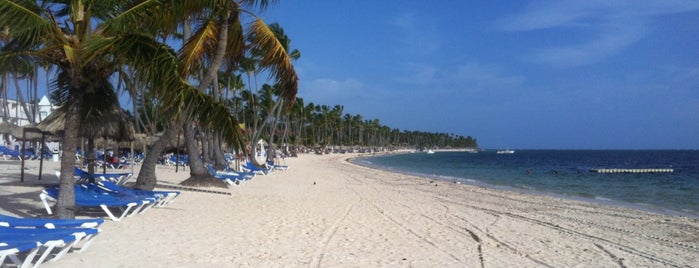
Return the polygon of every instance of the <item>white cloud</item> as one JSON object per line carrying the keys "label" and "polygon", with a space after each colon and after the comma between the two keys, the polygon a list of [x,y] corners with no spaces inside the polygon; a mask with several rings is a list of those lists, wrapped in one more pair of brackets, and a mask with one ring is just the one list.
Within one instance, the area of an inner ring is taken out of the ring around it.
{"label": "white cloud", "polygon": [[642,21],[626,21],[614,23],[616,26],[605,25],[605,27],[591,39],[584,43],[561,47],[544,48],[535,51],[531,60],[559,67],[572,67],[590,64],[600,61],[619,52],[625,48],[644,38],[647,32]]}
{"label": "white cloud", "polygon": [[699,10],[699,1],[691,0],[621,0],[617,1],[599,0],[578,0],[576,1],[537,1],[533,2],[521,12],[512,16],[496,22],[497,28],[504,31],[518,31],[557,30],[563,29],[570,30],[571,40],[582,40],[577,43],[562,46],[542,48],[535,52],[533,60],[561,67],[572,67],[594,63],[616,54],[625,48],[641,40],[652,31],[652,18],[656,16],[695,11]]}
{"label": "white cloud", "polygon": [[428,19],[422,18],[417,18],[413,13],[407,13],[394,17],[388,21],[388,24],[396,28],[397,38],[403,45],[399,49],[404,52],[413,55],[429,55],[437,51],[441,48],[441,42],[439,36],[436,35],[437,31],[433,28],[435,27]]}
{"label": "white cloud", "polygon": [[430,65],[413,63],[408,63],[403,66],[406,68],[407,75],[396,79],[399,82],[408,84],[427,85],[438,83],[440,81],[437,77],[438,69],[435,67]]}
{"label": "white cloud", "polygon": [[561,27],[580,27],[593,26],[606,21],[632,17],[639,18],[646,18],[654,16],[694,11],[699,10],[699,1],[691,0],[620,0],[614,1],[600,0],[547,1],[533,1],[520,13],[496,22],[498,28],[507,31],[523,31],[556,28]]}
{"label": "white cloud", "polygon": [[521,85],[525,79],[523,76],[510,76],[501,74],[496,66],[488,65],[484,65],[477,63],[468,63],[457,67],[451,76],[452,79],[458,82],[463,82],[464,86],[474,88],[478,90],[487,89],[504,89],[502,88],[510,89]]}
{"label": "white cloud", "polygon": [[412,63],[406,64],[406,74],[394,80],[407,85],[406,90],[428,90],[432,91],[441,89],[451,91],[455,89],[460,90],[475,92],[483,90],[502,89],[511,89],[520,86],[526,79],[522,76],[503,74],[497,66],[471,62],[456,66],[446,66],[437,67],[432,65]]}

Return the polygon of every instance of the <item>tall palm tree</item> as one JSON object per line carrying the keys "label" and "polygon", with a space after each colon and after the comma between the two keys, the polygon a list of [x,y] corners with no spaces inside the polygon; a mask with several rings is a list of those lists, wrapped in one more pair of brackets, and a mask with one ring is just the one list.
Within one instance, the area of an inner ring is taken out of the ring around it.
{"label": "tall palm tree", "polygon": [[73,170],[79,130],[83,119],[88,115],[104,113],[116,104],[114,99],[101,97],[114,94],[110,79],[119,66],[127,65],[133,69],[137,79],[144,82],[160,99],[164,112],[175,118],[197,115],[199,121],[215,125],[234,144],[242,144],[237,123],[224,106],[188,85],[179,74],[179,66],[174,50],[155,38],[156,34],[172,31],[175,26],[173,18],[178,18],[193,10],[204,8],[210,2],[202,1],[194,3],[187,1],[140,1],[96,0],[18,1],[0,0],[0,28],[9,27],[11,40],[0,51],[0,65],[10,65],[23,61],[30,61],[51,64],[57,68],[56,87],[53,96],[66,114],[63,144],[64,156],[61,161],[60,189],[57,212],[60,218],[73,218],[75,201]]}
{"label": "tall palm tree", "polygon": [[[180,77],[189,77],[199,68],[203,68],[204,74],[200,77],[197,89],[203,92],[214,82],[219,69],[224,63],[229,66],[240,66],[243,59],[247,56],[254,55],[256,60],[255,70],[266,70],[275,81],[281,85],[281,97],[291,102],[295,99],[298,79],[290,58],[282,45],[271,30],[260,17],[255,17],[250,9],[256,8],[263,9],[272,1],[220,1],[215,5],[189,17],[196,21],[192,30],[192,36],[185,40],[183,47],[178,53],[181,64],[179,70]],[[205,168],[199,158],[199,153],[194,139],[195,135],[192,122],[184,121],[184,131],[187,147],[190,154],[190,167],[191,183],[195,184],[199,181],[210,181],[211,176]],[[245,16],[252,16],[250,25],[246,30],[242,27]],[[144,185],[143,181],[136,181],[138,185]],[[140,180],[144,170],[138,175]]]}

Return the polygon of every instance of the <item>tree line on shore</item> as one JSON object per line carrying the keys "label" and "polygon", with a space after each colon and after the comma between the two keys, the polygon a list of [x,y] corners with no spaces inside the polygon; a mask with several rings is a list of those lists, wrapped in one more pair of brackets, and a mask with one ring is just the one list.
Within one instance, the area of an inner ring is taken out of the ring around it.
{"label": "tree line on shore", "polygon": [[[266,118],[269,122],[261,132],[260,138],[268,142],[276,137],[276,146],[285,145],[296,147],[324,147],[329,146],[362,147],[426,148],[478,148],[477,140],[470,136],[464,136],[446,133],[419,131],[404,131],[381,124],[379,119],[364,119],[362,115],[356,114],[343,113],[344,107],[340,105],[329,106],[305,102],[303,98],[297,97],[289,111],[283,111],[276,116],[268,116],[273,113],[274,105],[279,99],[274,86],[265,83],[257,93],[245,86],[240,74],[234,74],[231,78],[219,79],[219,87],[222,91],[221,99],[243,126],[247,135],[247,140],[253,140],[254,129],[261,129],[259,119]],[[154,129],[158,132],[157,114],[146,106],[151,102],[141,102],[137,100],[138,118],[139,131]],[[225,77],[225,73],[218,76]],[[210,149],[215,152],[215,147]]]}

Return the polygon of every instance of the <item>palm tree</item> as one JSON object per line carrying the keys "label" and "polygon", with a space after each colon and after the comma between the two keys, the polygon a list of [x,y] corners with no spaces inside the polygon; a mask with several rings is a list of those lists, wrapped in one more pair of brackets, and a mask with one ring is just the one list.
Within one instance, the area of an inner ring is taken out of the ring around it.
{"label": "palm tree", "polygon": [[[243,17],[254,13],[244,8],[258,8],[263,9],[272,1],[246,1],[234,2],[222,1],[216,5],[188,18],[197,19],[199,23],[194,23],[191,37],[185,40],[183,47],[178,53],[181,64],[179,71],[181,77],[189,77],[198,67],[203,68],[204,73],[200,77],[197,89],[203,92],[215,81],[219,68],[225,63],[229,69],[242,66],[242,60],[247,56],[254,56],[254,68],[249,70],[265,70],[280,85],[281,97],[291,103],[295,98],[297,90],[297,76],[288,54],[271,29],[260,18],[253,16],[250,26],[246,32],[242,25]],[[184,132],[190,160],[190,171],[191,179],[186,183],[197,184],[201,182],[211,181],[211,177],[199,159],[199,153],[194,139],[195,134],[192,122],[184,121]],[[136,185],[142,185],[141,181]],[[139,179],[143,173],[142,169]]]}
{"label": "palm tree", "polygon": [[[261,111],[260,118],[264,118],[260,126],[255,119],[252,137],[250,141],[250,146],[255,149],[254,145],[263,134],[266,127],[269,127],[269,147],[268,158],[272,157],[274,148],[274,137],[276,133],[277,124],[281,117],[282,111],[290,112],[296,99],[295,92],[292,97],[286,89],[286,82],[283,81],[272,86],[263,87],[260,93],[260,97]],[[291,40],[284,32],[283,28],[277,23],[273,23],[268,26],[267,33],[273,35],[266,37],[277,42],[274,44],[279,46],[279,49],[274,52],[279,57],[290,64],[292,60],[298,59],[301,55],[298,50],[289,51]],[[270,53],[267,49],[258,50],[252,49],[253,60],[259,58],[261,53]],[[287,74],[289,78],[297,79],[295,72],[292,74]],[[256,162],[256,158],[251,157],[252,162]],[[264,57],[259,61],[264,64]]]}
{"label": "palm tree", "polygon": [[10,29],[10,40],[0,52],[0,65],[11,65],[18,62],[27,61],[49,64],[57,67],[56,86],[53,96],[66,114],[63,143],[64,153],[61,163],[60,193],[57,208],[58,217],[65,218],[74,218],[74,181],[73,177],[74,157],[78,143],[78,131],[85,116],[104,113],[117,104],[114,98],[104,98],[103,95],[115,95],[110,79],[119,66],[127,65],[134,70],[135,78],[147,84],[150,90],[160,98],[161,107],[167,108],[164,112],[175,118],[197,115],[199,121],[214,125],[234,144],[241,144],[240,133],[235,120],[223,105],[188,85],[179,74],[178,61],[172,49],[155,38],[156,34],[166,33],[174,28],[173,18],[181,17],[193,10],[200,10],[210,3],[203,1],[194,4],[187,1],[150,1],[140,2],[109,0],[40,1],[36,2],[0,0],[0,27]]}

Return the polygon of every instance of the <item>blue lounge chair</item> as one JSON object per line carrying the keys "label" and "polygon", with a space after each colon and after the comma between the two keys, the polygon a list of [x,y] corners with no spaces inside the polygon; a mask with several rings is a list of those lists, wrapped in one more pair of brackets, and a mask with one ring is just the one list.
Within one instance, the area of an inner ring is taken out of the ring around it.
{"label": "blue lounge chair", "polygon": [[242,182],[252,179],[255,175],[254,173],[246,172],[222,171],[216,171],[211,164],[207,165],[206,166],[209,172],[215,177],[226,182],[231,185],[238,185]]}
{"label": "blue lounge chair", "polygon": [[[64,228],[60,229],[28,228],[0,227],[0,253],[0,258],[4,262],[5,257],[9,257],[9,259],[20,267],[28,267],[34,263],[32,267],[38,267],[47,257],[51,255],[54,248],[62,248],[59,252],[54,255],[53,260],[58,260],[70,250],[74,248],[82,241],[86,241],[78,251],[83,251],[88,247],[100,230],[95,228]],[[18,258],[17,253],[28,252],[29,252],[23,261]],[[41,256],[34,262],[34,257],[41,251]],[[31,245],[35,245],[33,249]]]}
{"label": "blue lounge chair", "polygon": [[[4,241],[0,243],[0,267],[4,267],[5,260],[8,259],[12,262],[18,267],[21,267],[30,265],[41,247],[41,243],[34,241],[9,241],[4,238],[2,233],[0,235],[0,240]],[[26,253],[26,256],[24,260],[21,260],[17,254]]]}
{"label": "blue lounge chair", "polygon": [[242,171],[237,171],[230,168],[230,166],[226,166],[225,170],[221,171],[215,171],[220,174],[224,174],[237,175],[242,177],[246,180],[250,180],[255,177],[256,174],[252,172]]}
{"label": "blue lounge chair", "polygon": [[173,201],[181,193],[178,191],[151,191],[135,189],[127,188],[116,184],[116,183],[106,180],[96,182],[96,185],[101,189],[105,191],[110,191],[116,194],[137,197],[135,198],[153,199],[155,206],[162,206],[167,204]]}
{"label": "blue lounge chair", "polygon": [[[131,173],[95,173],[94,176],[96,178],[101,178],[104,180],[109,180],[119,185],[122,185],[134,175]],[[88,172],[81,169],[75,166],[74,172],[74,176],[84,180],[92,178]]]}
{"label": "blue lounge chair", "polygon": [[272,170],[280,170],[284,171],[288,170],[288,166],[286,165],[273,164],[275,163],[271,160],[266,163],[267,167],[271,169]]}
{"label": "blue lounge chair", "polygon": [[12,150],[8,148],[5,146],[0,146],[0,152],[5,160],[13,159],[14,158],[22,160],[21,159],[21,155],[18,151]]}
{"label": "blue lounge chair", "polygon": [[252,173],[257,174],[265,175],[270,172],[271,172],[271,169],[269,168],[264,168],[255,166],[252,162],[248,161],[241,167],[245,170]]}
{"label": "blue lounge chair", "polygon": [[77,219],[73,220],[61,219],[45,219],[19,218],[6,215],[0,213],[0,226],[6,227],[33,228],[45,228],[49,229],[64,228],[97,228],[105,221],[102,219]]}
{"label": "blue lounge chair", "polygon": [[[112,194],[108,192],[102,191],[93,185],[75,185],[75,205],[82,207],[99,207],[114,221],[119,221],[126,216],[130,217],[143,212],[152,206],[153,199],[140,198],[132,196]],[[40,197],[49,215],[53,213],[47,200],[57,201],[59,193],[59,187],[48,187],[43,190]],[[119,217],[115,216],[109,208],[111,207],[123,210]],[[149,203],[152,205],[146,207]]]}

